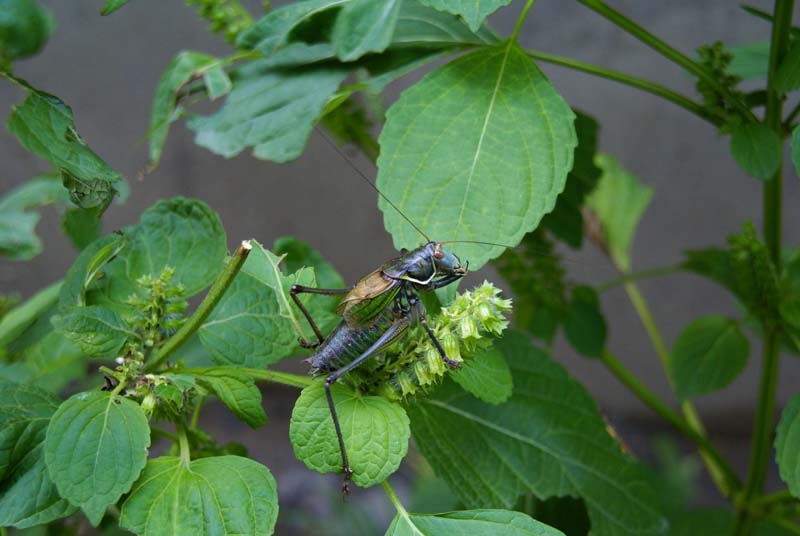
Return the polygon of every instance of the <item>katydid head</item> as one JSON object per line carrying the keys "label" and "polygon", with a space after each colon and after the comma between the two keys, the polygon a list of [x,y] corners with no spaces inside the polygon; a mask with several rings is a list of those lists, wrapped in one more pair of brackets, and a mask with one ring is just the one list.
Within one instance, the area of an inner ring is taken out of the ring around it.
{"label": "katydid head", "polygon": [[459,258],[454,254],[444,249],[441,242],[431,242],[425,246],[432,246],[432,255],[437,271],[449,275],[458,275],[462,276],[466,274],[466,267],[462,266]]}

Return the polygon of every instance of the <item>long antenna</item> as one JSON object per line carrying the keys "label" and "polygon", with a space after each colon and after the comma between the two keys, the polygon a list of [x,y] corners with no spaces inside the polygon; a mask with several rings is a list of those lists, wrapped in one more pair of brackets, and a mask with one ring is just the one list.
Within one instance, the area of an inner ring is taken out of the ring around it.
{"label": "long antenna", "polygon": [[376,186],[355,164],[324,132],[322,129],[315,125],[315,129],[322,137],[358,174],[366,183],[378,193],[380,197],[386,201],[391,207],[429,242],[431,242],[430,238],[409,218],[384,194]]}

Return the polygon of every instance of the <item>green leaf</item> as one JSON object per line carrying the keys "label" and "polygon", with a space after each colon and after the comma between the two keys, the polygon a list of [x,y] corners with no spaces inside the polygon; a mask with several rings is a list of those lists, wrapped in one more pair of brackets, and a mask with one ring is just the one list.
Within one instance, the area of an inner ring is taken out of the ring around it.
{"label": "green leaf", "polygon": [[[333,384],[331,390],[340,424],[350,467],[354,472],[351,481],[362,487],[368,487],[382,482],[397,470],[408,449],[409,429],[408,417],[400,405],[378,396],[362,396],[342,384]],[[290,437],[296,457],[305,463],[308,468],[321,473],[342,473],[342,460],[322,381],[316,381],[302,391],[294,406],[290,424]]]}
{"label": "green leaf", "polygon": [[731,131],[730,149],[734,159],[742,170],[753,177],[761,179],[770,179],[777,170],[781,162],[782,155],[780,138],[771,128],[764,124],[747,122],[738,126]]}
{"label": "green leaf", "polygon": [[404,515],[398,512],[387,531],[385,536],[444,536],[448,535],[471,536],[565,536],[562,532],[537,521],[523,513],[505,510],[471,510],[451,512],[434,515],[416,514]]}
{"label": "green leaf", "polygon": [[227,251],[226,236],[218,215],[202,201],[177,197],[160,201],[143,213],[137,225],[123,229],[122,233],[127,239],[127,245],[119,251],[114,259],[105,265],[106,276],[97,280],[95,284],[98,293],[118,307],[127,308],[127,298],[140,290],[135,280],[144,275],[159,275],[166,265],[177,269],[172,282],[184,286],[184,297],[190,297],[200,292],[211,284],[222,270]]}
{"label": "green leaf", "polygon": [[159,80],[151,108],[151,117],[149,135],[149,147],[150,169],[154,169],[159,163],[167,137],[170,125],[176,117],[178,91],[186,84],[195,78],[202,76],[212,67],[219,64],[221,60],[206,54],[190,51],[182,51],[171,61]]}
{"label": "green leaf", "polygon": [[480,28],[487,16],[499,8],[509,4],[512,0],[420,0],[421,3],[442,11],[446,11],[462,17],[467,23],[472,31],[476,31]]}
{"label": "green leaf", "polygon": [[698,250],[685,250],[686,260],[682,266],[689,271],[708,278],[723,286],[732,292],[737,294],[736,281],[731,265],[729,253],[726,249],[714,247]]}
{"label": "green leaf", "polygon": [[94,306],[77,307],[62,315],[53,319],[54,326],[71,341],[76,344],[89,356],[111,358],[118,356],[121,349],[127,340],[134,340],[138,338],[137,334],[129,329],[127,325],[117,313],[104,307]]}
{"label": "green leaf", "polygon": [[518,334],[510,333],[495,343],[505,356],[514,377],[514,394],[505,404],[494,406],[483,403],[446,382],[434,398],[418,401],[409,407],[412,429],[417,446],[436,471],[469,508],[494,507],[510,508],[521,494],[531,493],[540,498],[569,495],[584,498],[595,536],[661,534],[667,525],[658,511],[656,496],[644,468],[624,453],[616,440],[610,436],[603,418],[586,390],[569,377],[564,369]]}
{"label": "green leaf", "polygon": [[51,331],[23,350],[20,355],[21,359],[16,363],[22,366],[22,375],[20,382],[39,386],[52,393],[57,393],[63,390],[70,382],[83,376],[86,371],[86,355],[81,350],[62,334],[56,331]]}
{"label": "green leaf", "polygon": [[138,477],[146,462],[150,438],[148,422],[141,407],[131,400],[106,392],[94,391],[78,393],[62,403],[51,419],[44,444],[45,458],[49,475],[55,483],[61,496],[82,509],[93,526],[97,526],[103,517],[108,506],[116,503]]}
{"label": "green leaf", "polygon": [[49,419],[59,404],[59,400],[52,395],[34,386],[16,384],[0,381],[0,526],[14,526],[20,529],[49,522],[72,514],[77,510],[59,496],[55,486],[48,476],[44,465],[43,444]]}
{"label": "green leaf", "polygon": [[500,39],[485,25],[475,30],[470,30],[461,18],[428,7],[415,0],[405,0],[402,6],[396,29],[392,40],[393,46],[438,48],[469,44],[482,45],[497,43]]}
{"label": "green leaf", "polygon": [[567,339],[575,350],[586,357],[600,358],[605,345],[607,334],[607,328],[605,320],[600,309],[598,294],[592,287],[584,286],[577,286],[572,289],[570,301],[564,321],[564,330]]}
{"label": "green leaf", "polygon": [[[667,536],[686,536],[731,534],[734,528],[735,520],[735,513],[726,509],[716,509],[707,508],[681,512],[670,519],[670,529]],[[789,536],[791,533],[765,519],[755,521],[754,536]]]}
{"label": "green leaf", "polygon": [[248,49],[258,49],[268,57],[279,48],[287,44],[293,30],[304,21],[334,7],[344,5],[351,0],[308,0],[303,2],[297,2],[272,10],[239,35],[236,42],[237,47]]}
{"label": "green leaf", "polygon": [[0,70],[4,68],[4,63],[13,59],[26,57],[36,54],[46,43],[53,29],[54,22],[49,12],[39,6],[35,0],[0,0]]}
{"label": "green leaf", "polygon": [[624,272],[629,271],[631,266],[630,253],[633,238],[640,219],[650,201],[654,189],[642,185],[636,177],[623,168],[614,157],[604,154],[599,154],[596,159],[597,164],[602,170],[602,175],[596,189],[587,199],[587,205],[595,214],[599,221],[603,239],[613,261]]}
{"label": "green leaf", "polygon": [[780,93],[786,93],[800,88],[800,43],[795,42],[788,51],[781,61],[776,74],[774,83],[776,91]]}
{"label": "green leaf", "polygon": [[71,201],[81,208],[98,208],[103,212],[117,191],[114,187],[123,181],[122,176],[110,167],[95,153],[88,147],[75,130],[71,108],[56,97],[38,90],[21,80],[11,78],[14,82],[28,90],[28,96],[22,104],[14,107],[7,124],[9,131],[14,134],[25,148],[48,161],[61,172],[63,183],[69,193]]}
{"label": "green leaf", "polygon": [[66,209],[62,222],[62,228],[64,232],[78,251],[82,250],[101,235],[101,225],[98,212],[92,209]]}
{"label": "green leaf", "polygon": [[[294,354],[299,348],[297,341],[299,334],[305,336],[301,323],[305,323],[302,313],[293,305],[289,292],[291,285],[316,286],[313,268],[304,268],[288,276],[281,271],[280,264],[282,257],[278,257],[253,240],[253,249],[231,285],[207,320],[199,329],[200,340],[216,363],[261,368]],[[305,296],[304,303],[321,329],[328,331],[337,319],[327,308],[325,301],[315,300],[316,296]]]}
{"label": "green leaf", "polygon": [[708,316],[693,321],[678,335],[670,355],[669,372],[676,389],[677,396],[683,400],[716,391],[730,384],[743,370],[747,363],[749,355],[749,342],[740,329],[738,323],[734,320],[719,316]]}
{"label": "green leaf", "polygon": [[776,459],[779,469],[781,478],[787,485],[792,494],[800,499],[800,395],[795,395],[784,408],[778,425],[775,441]]}
{"label": "green leaf", "polygon": [[233,86],[232,81],[221,65],[217,64],[206,70],[203,75],[203,79],[209,99],[214,100],[229,93]]}
{"label": "green leaf", "polygon": [[585,114],[576,111],[575,127],[578,141],[574,156],[574,164],[567,177],[566,185],[562,193],[558,196],[554,210],[544,216],[540,225],[574,248],[578,248],[582,245],[584,224],[582,210],[586,196],[593,191],[601,175],[601,170],[595,162],[595,156],[597,152],[597,138],[599,127],[595,119]]}
{"label": "green leaf", "polygon": [[[377,186],[408,217],[436,240],[474,240],[515,244],[538,224],[542,216],[553,208],[573,161],[573,150],[577,142],[573,124],[574,114],[536,66],[514,42],[478,50],[435,70],[403,93],[389,111],[380,138],[381,152],[378,162]],[[392,234],[396,249],[416,247],[423,238],[382,198],[379,203],[387,230]],[[460,243],[453,249],[476,270],[503,251],[502,247]]]}
{"label": "green leaf", "polygon": [[317,284],[322,288],[345,288],[345,282],[333,266],[323,258],[321,254],[315,250],[307,243],[293,237],[279,237],[274,242],[272,250],[275,256],[283,257],[283,264],[286,271],[290,273],[298,271],[304,267],[313,267]]}
{"label": "green leaf", "polygon": [[63,202],[68,200],[66,192],[58,180],[52,176],[41,176],[29,180],[17,187],[0,199],[0,252],[11,260],[28,260],[40,254],[43,248],[41,241],[35,233],[35,229],[41,214],[37,211],[27,211],[58,202]]}
{"label": "green leaf", "polygon": [[266,467],[250,459],[231,455],[196,459],[186,465],[177,457],[161,457],[150,460],[122,506],[120,520],[120,526],[143,536],[171,536],[177,534],[211,534],[223,536],[244,535],[267,536],[272,534],[278,514],[278,499],[274,477]]}
{"label": "green leaf", "polygon": [[769,53],[770,43],[767,41],[760,41],[737,46],[729,47],[728,50],[732,55],[732,59],[727,68],[728,73],[738,76],[743,80],[760,79],[766,79],[767,75],[769,60]]}
{"label": "green leaf", "polygon": [[127,238],[120,234],[114,234],[102,237],[88,245],[79,255],[67,272],[59,294],[59,309],[66,310],[78,305],[84,305],[86,291],[95,280],[104,275],[103,269],[107,263],[116,258],[117,254],[127,245]]}
{"label": "green leaf", "polygon": [[128,3],[129,0],[106,0],[106,3],[101,12],[101,15],[105,16],[110,14],[116,11]]}
{"label": "green leaf", "polygon": [[215,367],[203,369],[190,369],[180,372],[193,374],[198,384],[212,392],[216,396],[241,420],[253,428],[257,428],[266,423],[267,419],[262,404],[261,393],[251,376],[243,373],[232,367]]}
{"label": "green leaf", "polygon": [[451,372],[450,377],[464,389],[480,399],[491,404],[499,404],[504,402],[511,396],[513,388],[513,381],[511,372],[501,353],[497,349],[492,347],[465,362],[460,369]]}
{"label": "green leaf", "polygon": [[4,315],[0,321],[0,347],[4,347],[19,336],[27,328],[45,311],[55,304],[63,283],[59,281],[48,286],[38,292],[24,303],[16,307]]}
{"label": "green leaf", "polygon": [[781,294],[777,272],[765,244],[759,240],[758,235],[752,223],[748,222],[743,227],[742,233],[738,235],[731,235],[728,239],[731,246],[729,259],[731,270],[735,283],[735,292],[750,312],[762,321],[779,323],[780,319],[779,306]]}
{"label": "green leaf", "polygon": [[289,72],[271,70],[259,59],[246,65],[239,70],[236,84],[221,109],[211,116],[193,118],[187,125],[196,132],[195,143],[227,158],[233,157],[249,147],[253,147],[253,155],[260,159],[284,162],[297,158],[301,153],[309,137],[314,124],[328,101],[347,74],[342,68],[321,67]]}
{"label": "green leaf", "polygon": [[370,52],[383,52],[391,42],[399,14],[401,4],[401,0],[387,0],[383,2],[375,2],[371,0],[353,0],[344,5],[336,18],[332,34],[332,40],[337,57],[344,61],[353,61]]}
{"label": "green leaf", "polygon": [[794,165],[796,174],[800,176],[800,124],[794,128],[792,133],[791,142],[791,155],[792,161]]}

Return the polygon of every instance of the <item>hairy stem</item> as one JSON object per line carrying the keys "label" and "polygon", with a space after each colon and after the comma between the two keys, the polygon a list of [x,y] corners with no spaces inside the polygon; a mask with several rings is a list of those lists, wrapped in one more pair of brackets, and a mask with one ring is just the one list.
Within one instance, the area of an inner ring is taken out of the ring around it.
{"label": "hairy stem", "polygon": [[661,267],[635,272],[627,273],[620,277],[599,285],[596,288],[597,292],[601,293],[616,287],[624,285],[630,282],[672,274],[684,270],[684,264],[676,264],[674,265]]}
{"label": "hairy stem", "polygon": [[563,57],[532,50],[526,50],[527,54],[534,59],[576,70],[621,83],[661,97],[714,124],[719,127],[719,121],[709,114],[701,104],[671,89],[659,84],[621,72]]}
{"label": "hairy stem", "polygon": [[256,381],[265,381],[301,388],[307,387],[313,383],[313,379],[309,377],[276,371],[270,370],[265,370],[250,368],[237,368],[237,371],[242,372],[250,376]]}
{"label": "hairy stem", "polygon": [[170,356],[196,332],[217,304],[227,290],[244,263],[252,248],[250,241],[243,241],[239,248],[235,251],[222,273],[212,286],[198,307],[192,315],[181,327],[152,357],[144,368],[147,372],[156,370],[164,364]]}
{"label": "hairy stem", "polygon": [[738,110],[743,117],[752,122],[756,122],[757,118],[742,100],[733,94],[715,78],[713,74],[700,64],[657,37],[635,22],[607,5],[601,0],[576,0],[596,12],[614,24],[655,50],[666,58],[684,68],[690,73],[708,84],[713,88]]}
{"label": "hairy stem", "polygon": [[390,500],[393,505],[400,516],[404,518],[407,523],[410,527],[414,527],[414,525],[410,518],[408,513],[402,503],[399,499],[390,485],[389,486],[388,480],[384,480],[381,484]]}
{"label": "hairy stem", "polygon": [[189,445],[185,423],[181,420],[177,420],[176,424],[181,464],[188,469],[191,461],[191,453]]}

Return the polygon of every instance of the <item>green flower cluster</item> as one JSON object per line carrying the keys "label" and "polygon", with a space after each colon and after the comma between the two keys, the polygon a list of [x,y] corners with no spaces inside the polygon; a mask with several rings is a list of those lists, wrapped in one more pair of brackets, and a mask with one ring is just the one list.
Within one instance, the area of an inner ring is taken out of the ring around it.
{"label": "green flower cluster", "polygon": [[210,22],[210,28],[213,33],[222,33],[227,43],[234,44],[239,33],[248,27],[252,24],[252,20],[248,12],[241,6],[237,0],[186,0],[187,5],[192,6],[198,6],[198,13],[200,17]]}
{"label": "green flower cluster", "polygon": [[128,323],[141,337],[142,350],[156,346],[173,335],[185,320],[184,312],[188,304],[183,298],[185,290],[183,285],[171,283],[175,273],[174,267],[166,266],[158,277],[147,275],[139,277],[136,282],[141,289],[140,293],[130,295],[126,302],[135,309],[135,313],[130,317],[126,319]]}
{"label": "green flower cluster", "polygon": [[[348,374],[350,383],[362,392],[381,395],[391,400],[402,400],[409,396],[425,392],[440,381],[448,369],[438,351],[422,326],[418,325],[411,328],[407,336],[384,352],[382,356],[372,361],[371,366],[361,367]],[[481,286],[458,295],[449,306],[443,307],[438,315],[429,320],[429,325],[450,359],[460,363],[474,356],[491,345],[491,337],[501,335],[508,325],[505,313],[511,312],[511,300],[500,298],[500,290],[486,280]]]}

